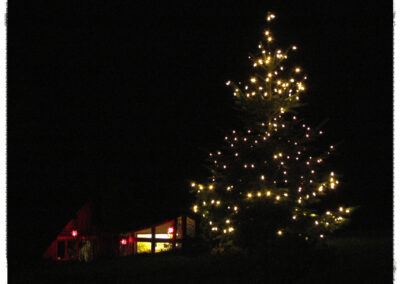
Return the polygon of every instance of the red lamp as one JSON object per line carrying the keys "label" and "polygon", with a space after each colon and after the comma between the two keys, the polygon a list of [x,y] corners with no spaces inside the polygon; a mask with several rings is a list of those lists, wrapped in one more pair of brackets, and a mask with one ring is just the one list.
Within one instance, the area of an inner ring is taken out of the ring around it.
{"label": "red lamp", "polygon": [[127,239],[123,238],[123,240],[122,238],[120,242],[121,244],[122,245],[126,245],[127,243]]}
{"label": "red lamp", "polygon": [[71,234],[72,234],[73,237],[76,237],[78,235],[78,231],[76,230],[72,230]]}
{"label": "red lamp", "polygon": [[173,234],[174,232],[174,227],[169,227],[168,230],[168,234]]}

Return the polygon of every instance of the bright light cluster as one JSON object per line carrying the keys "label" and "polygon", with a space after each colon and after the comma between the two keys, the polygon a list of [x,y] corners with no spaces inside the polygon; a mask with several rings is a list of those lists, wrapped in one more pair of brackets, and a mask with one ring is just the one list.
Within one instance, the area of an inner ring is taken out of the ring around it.
{"label": "bright light cluster", "polygon": [[[297,235],[305,240],[316,239],[325,239],[329,234],[347,221],[353,208],[342,206],[334,210],[320,211],[311,209],[310,205],[316,203],[325,195],[335,190],[339,184],[338,176],[325,167],[325,161],[335,149],[334,145],[330,145],[323,149],[312,143],[322,135],[324,131],[312,128],[301,120],[297,115],[293,115],[293,110],[298,107],[300,98],[306,89],[304,70],[299,66],[285,66],[291,51],[295,51],[299,48],[294,45],[286,50],[274,47],[272,33],[269,29],[264,31],[263,40],[258,47],[258,54],[250,57],[254,72],[245,83],[226,82],[233,90],[234,100],[249,113],[254,120],[252,126],[241,130],[232,130],[224,139],[225,145],[220,149],[209,154],[210,169],[212,174],[208,181],[204,183],[191,182],[191,186],[196,195],[196,203],[193,207],[193,211],[202,216],[210,231],[215,236],[233,236],[236,230],[234,226],[238,224],[241,214],[254,204],[263,204],[267,208],[280,206],[290,212],[290,219],[284,224],[271,224],[271,229],[279,239],[294,231],[287,229],[296,224],[305,224]],[[270,22],[275,18],[275,14],[269,13],[266,20]]]}

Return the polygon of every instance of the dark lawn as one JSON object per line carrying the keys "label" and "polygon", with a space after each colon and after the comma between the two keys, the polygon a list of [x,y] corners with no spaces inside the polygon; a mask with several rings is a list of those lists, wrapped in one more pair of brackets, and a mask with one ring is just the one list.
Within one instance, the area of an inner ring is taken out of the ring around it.
{"label": "dark lawn", "polygon": [[329,241],[326,246],[308,252],[281,251],[280,255],[275,257],[259,256],[242,257],[236,256],[211,256],[207,255],[189,256],[169,254],[150,256],[125,257],[110,259],[102,259],[89,263],[63,263],[54,264],[46,263],[9,265],[9,283],[297,283],[392,283],[393,266],[392,255],[392,241],[391,237],[374,236],[363,234],[356,236],[341,236]]}

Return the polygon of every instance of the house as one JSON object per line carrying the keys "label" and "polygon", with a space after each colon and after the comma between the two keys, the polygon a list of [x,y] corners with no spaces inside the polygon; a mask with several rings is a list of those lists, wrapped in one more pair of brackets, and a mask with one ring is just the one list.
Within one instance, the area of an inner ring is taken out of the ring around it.
{"label": "house", "polygon": [[[71,219],[61,231],[47,249],[43,255],[44,258],[58,261],[89,261],[100,256],[124,256],[142,253],[157,253],[182,248],[187,240],[195,237],[196,233],[196,224],[195,219],[186,215],[181,215],[163,222],[147,225],[143,224],[134,230],[122,232],[105,232],[100,230],[98,226],[93,225],[93,203],[88,200],[77,213],[75,218]],[[136,220],[135,224],[139,224]]]}
{"label": "house", "polygon": [[83,205],[83,206],[77,213],[75,218],[71,219],[61,231],[53,242],[52,242],[43,255],[44,258],[49,259],[62,261],[69,260],[81,260],[88,261],[99,255],[104,250],[104,242],[102,242],[104,237],[92,223],[92,203],[89,201]]}
{"label": "house", "polygon": [[194,219],[186,215],[181,215],[176,218],[160,223],[148,226],[135,230],[123,233],[120,234],[119,251],[119,255],[123,256],[144,253],[158,253],[182,248],[188,240],[195,237],[196,233],[196,224]]}

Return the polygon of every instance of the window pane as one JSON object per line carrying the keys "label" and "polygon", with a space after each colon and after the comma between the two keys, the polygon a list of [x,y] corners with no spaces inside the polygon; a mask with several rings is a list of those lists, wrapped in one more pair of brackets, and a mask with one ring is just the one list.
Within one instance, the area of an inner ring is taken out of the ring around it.
{"label": "window pane", "polygon": [[137,253],[151,253],[151,242],[137,242]]}
{"label": "window pane", "polygon": [[65,241],[63,240],[57,242],[57,259],[61,259],[65,258]]}
{"label": "window pane", "polygon": [[158,242],[156,244],[155,251],[156,253],[170,250],[172,249],[172,243]]}
{"label": "window pane", "polygon": [[68,259],[71,259],[76,257],[76,241],[74,240],[68,240],[67,243],[67,249]]}
{"label": "window pane", "polygon": [[152,237],[151,234],[136,234],[136,237],[139,238],[151,238]]}
{"label": "window pane", "polygon": [[81,240],[80,244],[79,245],[79,260],[88,262],[92,260],[93,258],[93,245],[91,241],[87,240]]}

